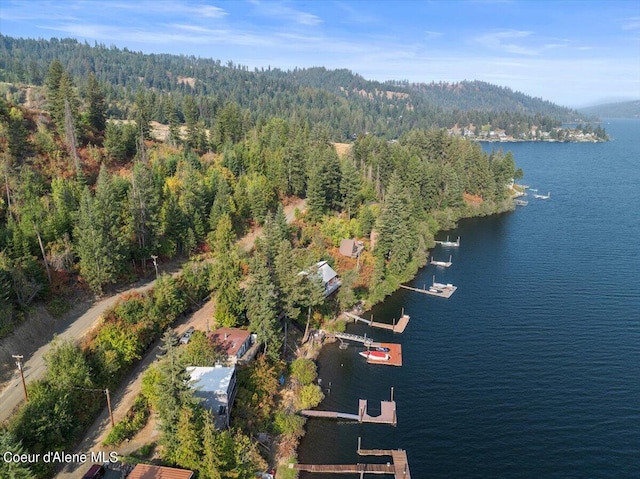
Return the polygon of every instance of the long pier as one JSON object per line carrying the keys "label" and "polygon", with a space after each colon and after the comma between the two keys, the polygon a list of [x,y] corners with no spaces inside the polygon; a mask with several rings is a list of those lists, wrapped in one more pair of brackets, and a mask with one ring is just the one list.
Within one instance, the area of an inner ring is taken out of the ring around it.
{"label": "long pier", "polygon": [[409,479],[411,478],[406,451],[402,450],[364,449],[360,448],[361,440],[359,437],[357,454],[361,456],[390,456],[393,460],[384,464],[359,463],[351,465],[341,464],[327,465],[305,464],[289,464],[289,468],[309,472],[348,474],[359,474],[361,479],[366,474],[380,474],[392,475],[396,479]]}
{"label": "long pier", "polygon": [[309,410],[301,410],[300,414],[307,417],[315,417],[337,419],[344,419],[356,421],[363,423],[369,423],[397,425],[397,420],[396,403],[394,400],[394,391],[392,387],[390,401],[381,401],[381,406],[380,415],[376,416],[372,416],[368,414],[368,401],[365,399],[359,399],[358,414],[353,414],[331,411]]}
{"label": "long pier", "polygon": [[373,339],[366,336],[360,336],[352,334],[346,333],[334,332],[336,333],[327,333],[328,336],[333,336],[339,339],[363,343],[366,346],[371,346],[375,343]]}
{"label": "long pier", "polygon": [[408,286],[404,285],[400,285],[401,288],[407,289],[416,292],[429,295],[446,298],[450,298],[452,294],[456,291],[457,287],[451,284],[447,284],[439,283],[435,282],[435,276],[432,284],[427,290],[426,285],[421,289]]}
{"label": "long pier", "polygon": [[406,328],[410,319],[410,315],[403,314],[400,318],[396,324],[395,317],[392,324],[377,322],[373,320],[373,314],[370,319],[366,319],[356,315],[348,312],[342,313],[346,316],[369,325],[369,326],[382,329],[390,330],[397,333],[402,333]]}

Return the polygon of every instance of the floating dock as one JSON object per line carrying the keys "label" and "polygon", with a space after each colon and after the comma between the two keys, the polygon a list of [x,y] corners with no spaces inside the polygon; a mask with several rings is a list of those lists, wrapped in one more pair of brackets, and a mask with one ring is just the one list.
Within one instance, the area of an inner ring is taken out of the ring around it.
{"label": "floating dock", "polygon": [[393,388],[390,401],[381,401],[380,415],[376,416],[372,416],[368,414],[368,401],[365,399],[359,399],[358,414],[353,414],[331,411],[309,410],[301,410],[300,414],[307,417],[315,417],[335,419],[343,419],[356,421],[360,423],[364,423],[387,424],[397,426],[397,420],[396,403],[393,399]]}
{"label": "floating dock", "polygon": [[432,258],[431,256],[430,264],[432,265],[444,267],[450,267],[452,264],[452,257],[451,254],[448,261],[438,261]]}
{"label": "floating dock", "polygon": [[372,343],[371,346],[376,347],[383,347],[389,349],[388,353],[390,357],[389,360],[383,361],[375,360],[371,360],[367,359],[367,363],[379,365],[402,366],[402,349],[400,344],[394,343]]}
{"label": "floating dock", "polygon": [[448,235],[446,241],[435,241],[435,243],[440,245],[444,247],[459,247],[460,245],[460,237],[458,237],[456,241],[450,241]]}
{"label": "floating dock", "polygon": [[452,284],[447,284],[439,283],[435,282],[435,277],[434,275],[432,285],[428,288],[426,288],[426,285],[421,289],[408,286],[404,285],[400,285],[400,287],[406,289],[424,294],[440,297],[446,298],[450,298],[453,293],[457,290],[457,287]]}
{"label": "floating dock", "polygon": [[392,458],[392,462],[388,462],[385,464],[375,464],[359,463],[352,465],[325,465],[303,464],[289,464],[289,468],[307,472],[333,473],[350,474],[359,474],[361,479],[366,474],[390,475],[397,479],[409,479],[411,478],[406,451],[400,449],[396,450],[370,449],[364,449],[360,448],[361,440],[359,437],[357,454],[360,456],[388,456]]}
{"label": "floating dock", "polygon": [[369,326],[382,329],[390,330],[397,333],[403,333],[407,326],[409,321],[410,317],[409,315],[403,314],[400,318],[396,324],[395,317],[392,324],[384,323],[377,322],[373,321],[373,314],[370,319],[366,319],[358,316],[354,314],[347,312],[342,313],[346,316],[369,325]]}

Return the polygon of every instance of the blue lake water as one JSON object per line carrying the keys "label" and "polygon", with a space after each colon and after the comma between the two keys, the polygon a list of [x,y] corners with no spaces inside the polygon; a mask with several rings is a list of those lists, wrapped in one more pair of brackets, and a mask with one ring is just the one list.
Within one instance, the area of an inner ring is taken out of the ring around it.
{"label": "blue lake water", "polygon": [[[320,409],[357,413],[358,399],[387,400],[393,386],[398,408],[398,426],[367,425],[311,419],[299,450],[301,463],[334,464],[375,461],[356,456],[358,437],[362,437],[362,448],[406,449],[413,478],[640,478],[640,120],[609,120],[604,125],[614,141],[598,144],[525,143],[496,145],[513,152],[518,166],[526,172],[522,182],[552,197],[544,201],[528,196],[529,205],[506,214],[460,221],[458,229],[442,234],[462,237],[459,249],[436,248],[433,254],[442,261],[453,255],[451,268],[424,267],[412,283],[415,287],[430,283],[434,273],[438,282],[455,284],[459,288],[449,300],[400,290],[372,311],[380,322],[398,316],[403,306],[412,319],[402,335],[357,325],[349,326],[348,332],[371,335],[375,340],[402,343],[404,367],[369,365],[356,353],[363,348],[353,345],[342,351],[335,344],[324,348],[318,360],[323,388],[332,387]],[[335,479],[352,476],[300,473],[300,478]]]}

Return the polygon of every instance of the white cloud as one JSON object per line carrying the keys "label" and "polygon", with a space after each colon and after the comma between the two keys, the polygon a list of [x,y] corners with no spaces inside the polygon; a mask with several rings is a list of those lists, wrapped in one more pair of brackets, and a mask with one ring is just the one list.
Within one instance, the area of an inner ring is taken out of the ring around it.
{"label": "white cloud", "polygon": [[512,30],[506,30],[485,34],[480,36],[475,39],[480,45],[488,49],[500,51],[504,53],[532,56],[539,55],[538,51],[532,48],[516,43],[519,40],[530,37],[532,32],[528,31]]}
{"label": "white cloud", "polygon": [[278,2],[270,1],[264,2],[256,0],[251,1],[259,14],[287,22],[292,22],[299,25],[310,26],[314,26],[322,23],[322,19],[316,15],[296,9],[288,5],[288,2]]}
{"label": "white cloud", "polygon": [[621,28],[624,30],[640,30],[640,17],[630,17],[623,22]]}

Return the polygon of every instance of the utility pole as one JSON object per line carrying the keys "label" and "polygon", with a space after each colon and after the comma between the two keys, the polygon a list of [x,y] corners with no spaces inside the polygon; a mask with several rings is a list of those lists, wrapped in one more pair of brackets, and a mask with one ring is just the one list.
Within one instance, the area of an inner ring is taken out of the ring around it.
{"label": "utility pole", "polygon": [[105,391],[107,402],[108,409],[112,428],[116,426],[115,425],[112,411],[110,399],[109,389],[105,389]]}
{"label": "utility pole", "polygon": [[19,371],[20,371],[25,399],[25,401],[28,402],[28,396],[25,379],[24,376],[22,360],[23,359],[23,355],[12,355],[12,356],[16,361],[16,365]]}
{"label": "utility pole", "polygon": [[158,256],[156,255],[151,255],[151,257],[153,261],[155,270],[156,278],[157,280],[158,278],[158,271],[157,260]]}

